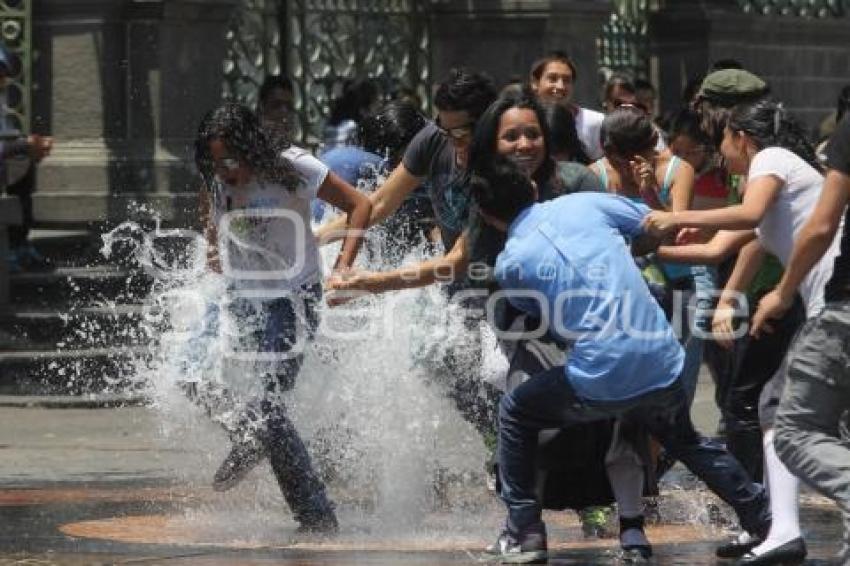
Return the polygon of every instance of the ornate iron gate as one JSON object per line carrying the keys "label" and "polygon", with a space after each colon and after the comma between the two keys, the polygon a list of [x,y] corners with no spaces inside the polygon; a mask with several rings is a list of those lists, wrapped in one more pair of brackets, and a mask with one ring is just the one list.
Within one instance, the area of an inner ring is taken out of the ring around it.
{"label": "ornate iron gate", "polygon": [[841,17],[847,15],[849,3],[845,0],[737,0],[746,13],[750,13],[766,15],[786,15],[804,17],[814,17],[818,18]]}
{"label": "ornate iron gate", "polygon": [[429,34],[427,0],[244,0],[233,19],[228,34],[229,50],[225,66],[225,95],[254,105],[257,89],[266,74],[284,73],[292,78],[296,88],[295,105],[300,123],[293,125],[292,137],[303,144],[315,145],[321,137],[323,122],[329,111],[329,103],[346,79],[371,76],[381,84],[386,96],[403,87],[413,89],[428,106],[430,94]]}
{"label": "ornate iron gate", "polygon": [[614,4],[615,8],[608,22],[604,25],[602,35],[597,41],[600,70],[606,77],[615,72],[626,72],[637,78],[649,78],[649,53],[648,18],[650,7],[650,0],[615,0]]}
{"label": "ornate iron gate", "polygon": [[31,78],[32,60],[31,27],[32,21],[31,14],[32,0],[0,0],[0,37],[10,55],[12,67],[6,90],[7,118],[8,126],[29,133],[31,124]]}

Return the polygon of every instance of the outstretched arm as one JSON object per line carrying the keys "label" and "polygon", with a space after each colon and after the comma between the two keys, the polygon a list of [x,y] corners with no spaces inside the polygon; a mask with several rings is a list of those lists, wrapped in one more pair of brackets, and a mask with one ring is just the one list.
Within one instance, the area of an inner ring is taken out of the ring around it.
{"label": "outstretched arm", "polygon": [[333,277],[328,280],[327,288],[345,293],[329,296],[327,302],[333,306],[345,303],[355,298],[356,291],[375,294],[396,290],[428,286],[438,281],[451,281],[464,276],[468,263],[467,238],[465,233],[459,237],[451,250],[443,256],[387,272],[356,272]]}
{"label": "outstretched arm", "polygon": [[345,212],[343,218],[345,231],[343,244],[334,266],[334,270],[346,270],[351,268],[360,246],[369,220],[372,206],[369,199],[335,174],[329,172],[317,193],[318,197]]}
{"label": "outstretched arm", "polygon": [[[409,172],[403,164],[399,164],[393,171],[383,185],[367,197],[371,204],[371,211],[365,229],[383,221],[397,210],[409,194],[421,184],[421,180]],[[341,216],[325,224],[318,229],[316,234],[321,244],[333,242],[345,237],[347,224],[345,216]]]}
{"label": "outstretched arm", "polygon": [[719,264],[740,249],[746,244],[755,238],[755,232],[751,230],[727,231],[718,232],[708,243],[681,245],[666,245],[658,247],[658,257],[664,261],[683,263],[702,264]]}
{"label": "outstretched arm", "polygon": [[747,230],[755,228],[760,222],[775,199],[784,184],[780,179],[771,175],[765,175],[757,178],[747,183],[742,204],[711,210],[687,210],[675,212],[654,211],[647,218],[645,222],[647,229],[656,232],[665,233],[677,228],[685,227],[706,228],[714,228],[724,230]]}

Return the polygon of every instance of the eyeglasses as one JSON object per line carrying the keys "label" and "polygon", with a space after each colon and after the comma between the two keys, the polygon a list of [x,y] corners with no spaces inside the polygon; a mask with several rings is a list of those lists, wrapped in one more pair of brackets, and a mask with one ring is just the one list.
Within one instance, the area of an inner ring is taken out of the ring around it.
{"label": "eyeglasses", "polygon": [[471,135],[476,121],[471,121],[463,125],[447,128],[442,127],[438,117],[435,121],[435,124],[441,134],[456,140],[461,140]]}

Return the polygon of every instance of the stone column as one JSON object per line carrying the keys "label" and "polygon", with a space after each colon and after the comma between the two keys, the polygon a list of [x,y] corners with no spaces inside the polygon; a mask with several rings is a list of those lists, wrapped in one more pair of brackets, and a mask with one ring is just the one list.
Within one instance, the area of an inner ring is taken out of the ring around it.
{"label": "stone column", "polygon": [[612,2],[608,0],[444,0],[434,4],[431,24],[432,34],[432,63],[434,80],[439,81],[451,67],[465,65],[486,71],[500,84],[516,76],[527,78],[531,64],[549,50],[562,50],[567,52],[576,60],[579,75],[575,95],[576,100],[583,105],[597,108],[599,95],[598,63],[596,41],[612,11]]}
{"label": "stone column", "polygon": [[190,170],[190,143],[202,113],[220,102],[226,28],[235,0],[40,0],[34,8],[33,45],[38,52],[33,71],[37,88],[33,95],[34,130],[55,136],[54,152],[39,168],[39,184],[35,199],[36,221],[51,223],[120,221],[136,203],[157,207],[166,218],[178,222],[187,206],[191,209],[196,182]]}

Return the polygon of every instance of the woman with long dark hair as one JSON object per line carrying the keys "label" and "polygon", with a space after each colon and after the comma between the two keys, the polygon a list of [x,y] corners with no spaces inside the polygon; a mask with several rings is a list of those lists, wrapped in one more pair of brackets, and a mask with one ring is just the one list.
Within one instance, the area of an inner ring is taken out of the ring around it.
{"label": "woman with long dark hair", "polygon": [[[794,239],[814,209],[821,192],[823,179],[812,147],[799,123],[788,114],[781,103],[767,99],[733,109],[724,132],[720,148],[731,173],[748,176],[742,204],[714,210],[669,212],[655,211],[646,219],[647,227],[662,232],[683,228],[723,230],[710,243],[664,248],[659,253],[669,259],[709,261],[743,247],[733,272],[720,299],[712,326],[715,333],[727,340],[735,335],[733,320],[740,294],[750,282],[765,250],[777,256],[784,265],[789,261]],[[759,416],[764,434],[763,447],[773,520],[770,532],[764,541],[743,541],[751,550],[741,559],[743,564],[777,564],[802,560],[807,552],[800,532],[797,502],[799,482],[780,461],[773,446],[773,421],[786,374],[784,366],[763,388],[759,400]],[[836,238],[829,250],[799,286],[807,319],[817,315],[824,309],[824,288],[832,273],[834,260],[839,252],[839,242]]]}
{"label": "woman with long dark hair", "polygon": [[[336,517],[321,480],[313,469],[309,455],[282,402],[281,393],[293,387],[304,356],[295,351],[305,331],[311,336],[318,324],[317,305],[323,293],[317,244],[310,228],[310,203],[316,196],[345,211],[350,229],[333,269],[349,270],[355,258],[370,211],[370,202],[303,149],[287,146],[283,136],[269,136],[261,127],[253,111],[241,105],[229,103],[210,111],[202,120],[195,140],[196,162],[206,187],[201,191],[201,207],[211,251],[210,268],[222,272],[231,290],[243,293],[241,298],[211,307],[209,323],[195,343],[217,335],[219,312],[227,307],[240,325],[260,319],[256,332],[258,355],[274,354],[275,361],[261,376],[263,394],[248,400],[227,428],[234,446],[214,476],[213,488],[221,492],[234,486],[267,455],[285,499],[303,531],[334,532],[337,527]],[[244,297],[260,291],[275,298],[259,301]],[[197,397],[202,402],[210,398],[204,390]]]}

